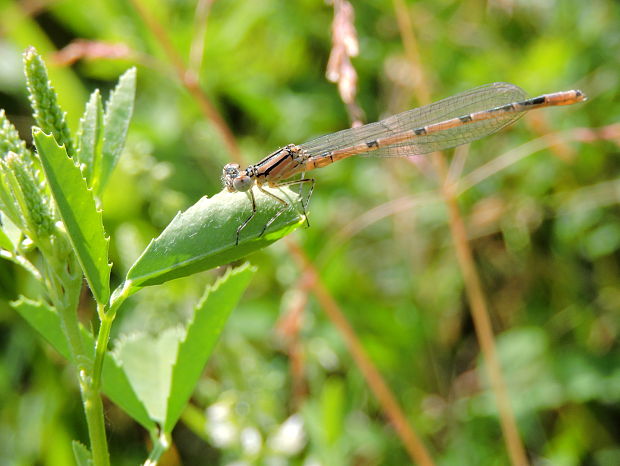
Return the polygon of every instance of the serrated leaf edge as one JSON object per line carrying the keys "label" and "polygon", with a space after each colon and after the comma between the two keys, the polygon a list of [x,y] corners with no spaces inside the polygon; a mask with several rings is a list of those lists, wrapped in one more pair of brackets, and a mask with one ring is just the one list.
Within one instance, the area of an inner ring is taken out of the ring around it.
{"label": "serrated leaf edge", "polygon": [[[196,318],[198,311],[203,308],[205,303],[213,292],[217,290],[221,285],[229,280],[230,276],[239,274],[249,270],[254,274],[259,269],[248,262],[245,263],[237,267],[230,267],[218,278],[211,284],[207,286],[201,298],[195,306],[194,305],[192,316],[184,326],[185,334],[183,338],[179,340],[177,348],[177,357],[172,365],[171,376],[173,377],[175,373],[175,369],[179,362],[179,354],[181,347],[187,339],[189,329],[193,324]],[[168,422],[169,413],[168,410],[170,408],[169,399],[166,408],[164,425]],[[174,380],[170,379],[170,388],[172,389]],[[170,397],[172,392],[168,393]]]}
{"label": "serrated leaf edge", "polygon": [[[109,253],[110,237],[106,233],[103,221],[103,210],[97,207],[96,199],[95,197],[93,188],[88,186],[88,183],[82,173],[79,162],[69,156],[66,150],[65,144],[59,145],[52,134],[45,133],[41,128],[33,127],[33,140],[36,132],[40,132],[44,136],[53,140],[57,147],[64,150],[66,158],[80,171],[80,178],[86,188],[86,190],[90,195],[90,199],[95,206],[95,211],[97,215],[98,223],[104,235],[103,237],[105,244],[106,263],[108,270],[108,280],[113,264],[109,260]],[[76,254],[83,271],[85,268],[82,262],[80,255]],[[78,251],[73,244],[73,239],[71,235],[68,236],[74,250],[74,251]],[[109,299],[110,292],[108,283],[108,295],[107,299]],[[89,277],[85,274],[87,280],[90,282]]]}
{"label": "serrated leaf edge", "polygon": [[93,463],[92,458],[92,454],[89,448],[81,442],[77,440],[72,440],[72,448],[73,456],[76,461],[77,466],[81,466],[83,465],[78,458],[76,449],[83,449],[82,453],[85,453],[87,456],[86,460],[88,465],[92,465]]}

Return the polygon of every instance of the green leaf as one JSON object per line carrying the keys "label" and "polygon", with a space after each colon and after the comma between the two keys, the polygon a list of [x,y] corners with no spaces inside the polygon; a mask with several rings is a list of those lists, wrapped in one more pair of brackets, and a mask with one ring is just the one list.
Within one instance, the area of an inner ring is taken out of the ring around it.
{"label": "green leaf", "polygon": [[[155,429],[155,424],[151,419],[145,407],[134,391],[127,375],[124,370],[116,361],[110,353],[106,353],[104,360],[102,372],[102,389],[106,396],[116,404],[121,407],[124,411],[148,430]],[[94,342],[91,337],[90,343],[94,346]]]}
{"label": "green leaf", "polygon": [[30,300],[22,296],[17,301],[11,302],[11,306],[50,344],[66,359],[70,359],[71,354],[67,340],[62,329],[60,319],[55,310],[44,303]]}
{"label": "green leaf", "polygon": [[88,448],[79,441],[74,440],[72,443],[72,447],[77,466],[93,466],[92,456]]}
{"label": "green leaf", "polygon": [[[143,405],[137,397],[125,373],[110,354],[106,353],[104,360],[102,378],[102,390],[113,402],[119,406],[128,414],[147,429],[152,429],[156,426],[150,418]],[[18,301],[12,302],[11,306],[49,343],[64,357],[69,360],[71,356],[68,343],[62,330],[60,318],[54,309],[43,303],[30,300],[21,296]],[[94,348],[94,338],[83,326],[81,329],[84,346],[90,348]]]}
{"label": "green leaf", "polygon": [[105,112],[101,166],[95,174],[94,184],[97,195],[101,193],[118,161],[122,152],[125,142],[127,132],[133,112],[136,84],[136,68],[131,68],[120,77],[119,82],[106,103],[106,108]]}
{"label": "green leaf", "polygon": [[170,387],[172,368],[177,356],[177,351],[185,330],[181,328],[170,328],[155,337],[140,333],[122,337],[117,343],[112,354],[117,362],[124,370],[135,393],[145,407],[151,419],[161,424],[164,422],[168,397],[170,393]]}
{"label": "green leaf", "polygon": [[127,277],[132,288],[154,285],[226,264],[235,261],[276,241],[300,226],[305,222],[305,217],[299,213],[294,206],[299,206],[299,195],[288,188],[276,189],[266,188],[275,195],[288,201],[289,205],[285,212],[261,235],[263,228],[283,207],[281,203],[255,189],[257,212],[255,216],[241,232],[239,244],[235,246],[237,229],[251,214],[251,203],[246,193],[231,193],[225,190],[210,198],[204,197],[186,211],[177,215],[157,239],[153,240],[128,272]]}
{"label": "green leaf", "polygon": [[98,89],[91,94],[89,101],[86,105],[85,111],[80,121],[80,127],[78,133],[78,143],[77,158],[82,167],[83,173],[88,185],[92,187],[93,175],[96,171],[96,165],[100,163],[102,139],[103,135],[103,108],[101,96]]}
{"label": "green leaf", "polygon": [[241,298],[256,270],[256,269],[247,265],[232,269],[213,285],[207,289],[202,299],[195,308],[193,320],[188,324],[184,340],[180,344],[175,364],[173,368],[170,392],[163,431],[171,432],[179,418],[197,383],[228,318],[231,312],[236,306]]}
{"label": "green leaf", "polygon": [[134,334],[120,338],[112,354],[117,364],[122,367],[135,393],[145,407],[151,419],[161,425],[165,433],[171,433],[193,391],[195,386],[232,310],[237,304],[255,272],[255,268],[250,267],[246,264],[227,273],[207,290],[195,309],[193,318],[186,329],[176,327],[168,329],[155,337],[144,334]]}
{"label": "green leaf", "polygon": [[97,210],[92,191],[88,188],[79,168],[68,156],[63,146],[59,147],[52,135],[47,135],[38,129],[33,129],[33,136],[34,140],[49,185],[73,247],[95,298],[99,303],[106,304],[108,300],[110,292],[109,286],[110,266],[108,262],[108,252],[109,240],[105,235],[102,220],[101,212]]}

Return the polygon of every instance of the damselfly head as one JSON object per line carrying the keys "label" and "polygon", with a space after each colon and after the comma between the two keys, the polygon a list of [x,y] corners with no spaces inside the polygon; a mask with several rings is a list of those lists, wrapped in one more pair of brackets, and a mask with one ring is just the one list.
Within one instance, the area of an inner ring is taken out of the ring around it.
{"label": "damselfly head", "polygon": [[229,192],[244,192],[250,190],[253,184],[253,179],[246,172],[246,170],[240,170],[239,164],[233,163],[224,165],[222,177],[222,181]]}
{"label": "damselfly head", "polygon": [[230,193],[236,191],[234,185],[234,181],[239,175],[240,169],[240,165],[235,163],[231,163],[225,165],[223,169],[221,178],[224,185]]}

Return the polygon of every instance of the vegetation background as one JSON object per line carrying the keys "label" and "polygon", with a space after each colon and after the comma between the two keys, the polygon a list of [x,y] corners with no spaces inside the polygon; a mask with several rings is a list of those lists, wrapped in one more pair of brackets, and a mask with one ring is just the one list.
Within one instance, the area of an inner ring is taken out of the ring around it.
{"label": "vegetation background", "polygon": [[[221,166],[232,160],[253,163],[278,147],[349,127],[351,117],[371,121],[493,81],[516,83],[533,95],[578,87],[591,98],[579,106],[539,111],[503,132],[454,152],[448,172],[458,181],[459,204],[489,308],[504,373],[523,444],[535,464],[620,465],[620,217],[620,160],[620,4],[612,0],[574,0],[461,2],[454,0],[426,2],[365,0],[353,3],[360,54],[341,67],[340,91],[350,103],[343,103],[337,86],[325,79],[332,43],[333,5],[318,0],[206,1],[158,0],[0,1],[0,105],[27,139],[31,123],[21,63],[22,50],[33,44],[44,56],[61,102],[74,129],[88,94],[97,86],[107,92],[124,69],[138,65],[138,96],[126,152],[104,198],[106,231],[112,238],[113,273],[120,278],[146,244],[164,228],[177,211],[219,191]],[[493,394],[489,388],[454,247],[454,239],[432,156],[414,159],[350,159],[316,172],[317,184],[310,207],[310,227],[248,259],[260,268],[250,290],[230,321],[174,437],[175,445],[165,464],[406,464],[410,457],[350,354],[342,335],[314,296],[314,269],[395,395],[409,422],[439,464],[506,464],[508,459]],[[24,274],[8,262],[0,263],[0,464],[72,464],[70,439],[87,437],[75,381],[65,373],[65,362],[6,304],[32,286]],[[183,320],[204,289],[221,271],[212,271],[144,291],[124,306],[115,326],[116,336],[144,329],[154,333]],[[106,406],[113,464],[137,464],[148,449],[146,433],[112,404]],[[311,267],[301,265],[300,253],[310,259]],[[84,306],[83,317],[89,319],[95,310]]]}

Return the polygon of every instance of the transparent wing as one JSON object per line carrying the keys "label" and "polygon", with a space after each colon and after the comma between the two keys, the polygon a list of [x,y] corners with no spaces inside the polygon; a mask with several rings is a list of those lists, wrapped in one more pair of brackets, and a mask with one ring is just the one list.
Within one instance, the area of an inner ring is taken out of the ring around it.
{"label": "transparent wing", "polygon": [[[300,145],[311,156],[319,156],[329,151],[343,149],[360,143],[372,141],[454,118],[520,101],[527,99],[527,95],[520,87],[507,83],[494,83],[475,88],[442,100],[435,103],[394,115],[381,121],[319,137]],[[491,134],[513,122],[523,115],[524,111],[516,112],[497,113],[495,118],[470,123],[426,135],[417,136],[409,140],[368,152],[363,155],[369,156],[403,156],[423,154],[446,149],[471,142]]]}

